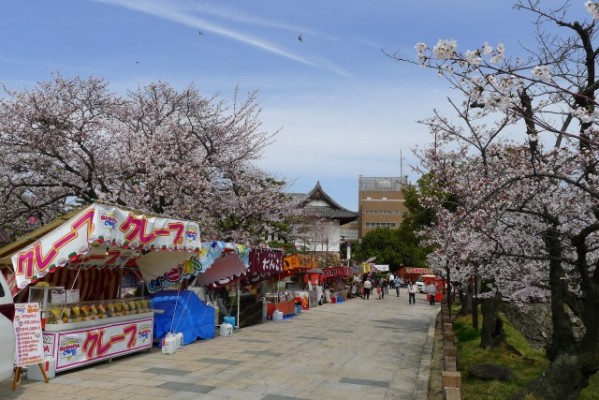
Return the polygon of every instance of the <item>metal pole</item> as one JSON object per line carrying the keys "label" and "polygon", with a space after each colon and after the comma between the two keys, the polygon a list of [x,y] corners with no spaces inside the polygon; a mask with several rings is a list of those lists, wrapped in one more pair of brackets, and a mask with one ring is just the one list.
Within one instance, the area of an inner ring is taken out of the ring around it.
{"label": "metal pole", "polygon": [[236,327],[234,328],[239,329],[239,325],[240,309],[240,287],[239,278],[237,281],[237,308]]}

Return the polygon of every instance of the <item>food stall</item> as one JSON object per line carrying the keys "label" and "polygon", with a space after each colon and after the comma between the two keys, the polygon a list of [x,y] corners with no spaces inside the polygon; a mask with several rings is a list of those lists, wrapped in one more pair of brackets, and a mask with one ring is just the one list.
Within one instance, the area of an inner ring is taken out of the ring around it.
{"label": "food stall", "polygon": [[[435,301],[442,301],[445,291],[445,280],[441,277],[436,275],[430,274],[421,275],[421,279],[424,284],[424,292],[426,293],[426,289],[429,284],[434,284],[436,289]],[[427,292],[427,301],[429,300],[429,295]]]}
{"label": "food stall", "polygon": [[181,264],[175,266],[157,276],[144,274],[144,278],[148,281],[148,289],[151,294],[173,287],[186,288],[193,291],[203,300],[215,308],[215,319],[214,326],[218,326],[220,321],[219,314],[226,308],[219,304],[218,299],[208,299],[206,294],[212,295],[215,289],[236,284],[234,296],[237,304],[236,328],[239,324],[239,289],[237,282],[241,276],[246,275],[249,265],[249,247],[235,243],[218,241],[211,241],[202,243],[197,255]]}
{"label": "food stall", "polygon": [[423,275],[427,275],[431,274],[431,268],[413,267],[401,267],[397,273],[400,277],[402,281],[406,283],[419,281]]}
{"label": "food stall", "polygon": [[[11,247],[12,255],[0,259],[3,265],[9,258],[13,267],[12,285],[15,298],[39,303],[42,311],[43,339],[45,357],[52,359],[56,372],[62,371],[150,348],[152,344],[153,314],[149,300],[144,295],[144,283],[141,277],[160,270],[164,271],[193,257],[200,248],[199,226],[194,222],[147,216],[131,210],[95,203],[75,213],[51,230],[24,245]],[[124,268],[139,278],[139,289],[127,294],[120,292]]]}
{"label": "food stall", "polygon": [[303,290],[305,286],[303,279],[304,273],[308,270],[316,267],[316,259],[310,256],[299,254],[284,255],[280,252],[277,252],[275,264],[272,259],[270,269],[275,268],[274,273],[266,272],[262,272],[263,276],[270,278],[262,282],[261,289],[261,293],[263,293],[264,305],[263,319],[272,319],[275,311],[280,311],[285,316],[297,313],[299,306],[299,311],[309,308],[309,291]]}
{"label": "food stall", "polygon": [[255,290],[256,295],[260,294],[261,299],[256,299],[257,306],[262,306],[261,319],[272,319],[275,311],[280,311],[285,316],[295,313],[295,302],[293,296],[286,290],[286,283],[289,277],[283,269],[283,253],[281,250],[266,248],[251,249],[250,256],[250,263],[248,271],[242,282],[247,285],[256,285],[260,282],[260,290]]}
{"label": "food stall", "polygon": [[337,267],[330,267],[322,270],[322,275],[325,281],[326,290],[330,291],[325,296],[326,300],[331,299],[331,302],[336,303],[344,300],[348,298],[352,282],[350,282],[350,278],[353,278],[354,273],[352,268],[347,266],[339,266]]}

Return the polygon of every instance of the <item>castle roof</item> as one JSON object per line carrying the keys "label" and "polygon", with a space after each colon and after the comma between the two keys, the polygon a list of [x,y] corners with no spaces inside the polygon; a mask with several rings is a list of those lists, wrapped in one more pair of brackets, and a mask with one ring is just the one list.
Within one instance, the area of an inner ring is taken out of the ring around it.
{"label": "castle roof", "polygon": [[358,212],[351,211],[343,207],[338,203],[323,190],[319,180],[315,186],[300,202],[300,208],[303,208],[305,216],[340,220],[339,221],[341,225],[354,221],[360,216]]}

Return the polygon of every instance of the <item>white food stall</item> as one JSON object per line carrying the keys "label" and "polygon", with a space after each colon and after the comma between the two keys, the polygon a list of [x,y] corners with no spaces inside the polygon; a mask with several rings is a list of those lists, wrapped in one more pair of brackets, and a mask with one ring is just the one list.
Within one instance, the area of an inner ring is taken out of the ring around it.
{"label": "white food stall", "polygon": [[13,273],[11,280],[15,297],[23,297],[29,287],[28,301],[40,303],[45,357],[52,358],[57,372],[151,348],[153,339],[153,313],[150,300],[144,297],[144,282],[140,279],[140,289],[126,296],[121,291],[120,283],[125,271],[136,274],[139,278],[145,275],[143,269],[163,272],[194,257],[200,249],[200,231],[197,223],[158,217],[149,217],[134,211],[97,203],[78,212],[54,229],[11,254]]}

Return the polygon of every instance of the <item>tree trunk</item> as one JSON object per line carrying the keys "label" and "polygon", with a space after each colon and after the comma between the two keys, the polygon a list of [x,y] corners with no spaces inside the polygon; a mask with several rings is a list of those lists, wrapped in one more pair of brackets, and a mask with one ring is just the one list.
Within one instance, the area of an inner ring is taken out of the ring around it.
{"label": "tree trunk", "polygon": [[458,311],[458,315],[465,316],[469,315],[472,311],[472,297],[471,284],[465,287],[463,286],[460,288],[459,293],[460,306],[461,306],[460,310]]}
{"label": "tree trunk", "polygon": [[552,342],[546,350],[549,359],[553,360],[560,354],[569,353],[575,345],[575,340],[572,329],[571,322],[566,310],[564,294],[567,289],[563,279],[565,274],[562,267],[561,260],[563,251],[558,233],[556,227],[551,227],[546,231],[545,243],[550,259],[549,263],[550,271],[551,308],[552,316],[552,325],[553,331],[552,338]]}
{"label": "tree trunk", "polygon": [[552,362],[549,368],[539,377],[528,384],[525,389],[516,396],[517,399],[525,399],[527,394],[532,394],[535,398],[551,400],[571,400],[577,399],[580,393],[588,384],[588,379],[599,370],[599,320],[595,312],[599,306],[599,289],[594,282],[589,282],[582,288],[586,293],[582,311],[579,315],[585,329],[584,335],[579,342],[575,338],[570,317],[567,313],[567,304],[566,297],[567,289],[563,280],[564,274],[560,261],[562,251],[556,229],[549,229],[545,235],[546,246],[551,257],[550,262],[550,274],[552,321],[553,329],[552,343],[549,347],[547,353]]}
{"label": "tree trunk", "polygon": [[480,347],[484,349],[496,347],[505,341],[505,335],[503,327],[503,323],[499,316],[499,307],[501,302],[501,298],[500,294],[497,294],[493,297],[480,299],[481,305],[481,310],[483,319],[482,324]]}

